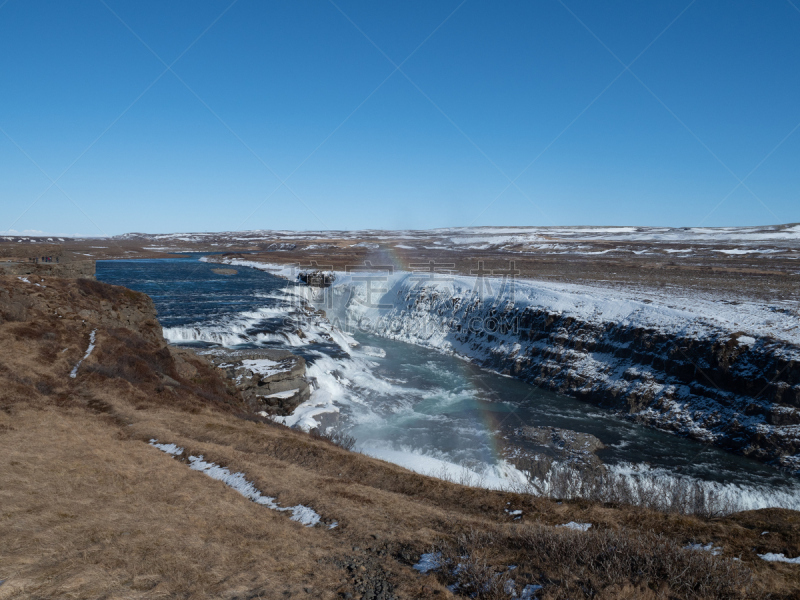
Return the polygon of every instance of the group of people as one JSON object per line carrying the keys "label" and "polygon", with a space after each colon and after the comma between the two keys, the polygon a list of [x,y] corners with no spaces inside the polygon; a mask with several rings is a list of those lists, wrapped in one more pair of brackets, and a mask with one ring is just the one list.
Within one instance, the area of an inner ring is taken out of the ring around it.
{"label": "group of people", "polygon": [[43,256],[41,257],[34,257],[30,259],[31,262],[40,263],[38,262],[47,263],[53,263],[51,262],[59,263],[59,257],[47,256]]}

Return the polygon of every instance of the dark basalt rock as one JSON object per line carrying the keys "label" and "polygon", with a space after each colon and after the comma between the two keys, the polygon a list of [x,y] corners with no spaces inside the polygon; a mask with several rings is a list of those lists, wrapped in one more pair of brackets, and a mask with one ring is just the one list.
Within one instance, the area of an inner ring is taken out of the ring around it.
{"label": "dark basalt rock", "polygon": [[[659,332],[615,324],[605,329],[589,324],[578,324],[540,310],[526,310],[520,317],[520,338],[540,340],[513,358],[497,351],[479,363],[499,371],[506,370],[513,375],[546,388],[582,398],[592,403],[639,416],[642,422],[704,441],[712,435],[716,444],[724,448],[796,470],[797,466],[782,460],[800,452],[800,439],[777,431],[764,433],[758,423],[780,427],[796,425],[800,420],[800,367],[782,345],[767,339],[758,340],[755,344],[741,344],[737,333],[723,339],[678,338]],[[687,428],[671,422],[670,412],[675,402],[684,404],[698,427]],[[604,371],[596,373],[576,373],[575,360],[591,353],[598,357],[597,366]]]}
{"label": "dark basalt rock", "polygon": [[307,272],[302,272],[298,274],[298,280],[311,287],[316,287],[323,288],[330,287],[335,280],[335,274],[331,272],[319,271],[311,271]]}
{"label": "dark basalt rock", "polygon": [[[700,335],[689,324],[685,331],[674,332],[622,322],[585,321],[540,307],[491,306],[476,299],[437,299],[430,289],[403,290],[392,312],[376,329],[385,336],[413,340],[426,346],[426,330],[442,331],[446,340],[476,364],[629,416],[637,422],[673,432],[800,473],[800,347],[766,336],[754,340],[741,332],[715,331],[703,323]],[[490,335],[471,326],[472,322],[491,323]]]}

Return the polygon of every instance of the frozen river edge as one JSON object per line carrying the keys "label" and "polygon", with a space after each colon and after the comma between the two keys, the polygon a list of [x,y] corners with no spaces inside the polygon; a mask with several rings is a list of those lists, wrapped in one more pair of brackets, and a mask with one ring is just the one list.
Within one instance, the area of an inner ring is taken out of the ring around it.
{"label": "frozen river edge", "polygon": [[[498,278],[438,277],[395,271],[391,273],[356,274],[336,273],[336,281],[321,294],[313,288],[297,287],[296,292],[312,305],[323,305],[329,320],[343,330],[357,329],[459,356],[486,368],[626,414],[644,424],[701,441],[796,472],[800,471],[800,323],[795,306],[766,306],[759,304],[726,304],[720,299],[669,297],[656,291],[629,293],[595,287],[516,280],[512,286]],[[293,280],[298,273],[289,266],[228,258],[214,261],[260,269]]]}

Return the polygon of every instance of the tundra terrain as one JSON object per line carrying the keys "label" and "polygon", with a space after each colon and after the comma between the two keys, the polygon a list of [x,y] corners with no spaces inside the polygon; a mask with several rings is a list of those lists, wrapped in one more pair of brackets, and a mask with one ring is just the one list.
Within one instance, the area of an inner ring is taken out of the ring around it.
{"label": "tundra terrain", "polygon": [[150,299],[143,294],[85,279],[30,276],[0,279],[0,446],[4,455],[0,465],[0,598],[444,598],[455,597],[506,598],[535,591],[538,598],[797,598],[800,582],[797,564],[765,561],[758,555],[800,555],[800,514],[785,510],[762,510],[716,518],[668,514],[622,505],[542,499],[512,490],[491,491],[434,479],[341,448],[326,439],[282,427],[254,414],[223,371],[189,351],[166,345]]}
{"label": "tundra terrain", "polygon": [[186,252],[257,254],[266,262],[305,265],[315,264],[335,270],[363,266],[364,261],[404,270],[419,269],[432,260],[439,265],[439,270],[449,269],[465,276],[483,271],[514,272],[520,278],[577,283],[598,283],[613,287],[659,287],[677,294],[686,289],[718,295],[729,300],[748,296],[766,301],[795,300],[800,267],[800,224],[774,226],[718,228],[602,227],[482,227],[408,231],[260,231],[171,234],[134,233],[105,238],[47,238],[24,236],[0,236],[0,255],[5,251],[14,255],[35,254],[42,244],[60,244],[65,252],[96,259],[155,258]]}

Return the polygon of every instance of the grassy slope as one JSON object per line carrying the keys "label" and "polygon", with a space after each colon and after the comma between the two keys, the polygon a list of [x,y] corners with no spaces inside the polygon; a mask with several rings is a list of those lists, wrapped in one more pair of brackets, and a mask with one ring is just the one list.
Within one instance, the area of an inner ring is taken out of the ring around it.
{"label": "grassy slope", "polygon": [[[471,578],[510,564],[520,565],[513,575],[517,582],[546,583],[540,597],[654,598],[659,597],[800,597],[800,566],[763,563],[752,550],[800,554],[800,515],[787,511],[760,511],[714,520],[658,514],[650,511],[577,502],[560,504],[527,496],[468,488],[411,473],[402,468],[343,450],[323,440],[247,417],[236,393],[207,363],[190,353],[165,347],[149,297],[120,288],[92,282],[50,279],[41,287],[14,279],[0,279],[0,581],[0,598],[210,598],[447,598],[455,575],[418,575],[410,566],[435,545],[449,556],[472,555]],[[254,503],[145,443],[152,438],[186,447],[186,451],[245,474],[258,488],[287,506],[303,503],[340,526],[305,528],[281,514]],[[724,558],[679,549],[689,542],[712,542],[725,549]],[[68,374],[86,350],[93,329],[97,329],[97,347],[72,380]],[[595,524],[586,534],[551,527],[571,520]],[[504,512],[507,505],[524,511],[523,520],[514,523]]]}

